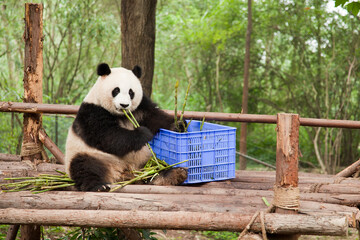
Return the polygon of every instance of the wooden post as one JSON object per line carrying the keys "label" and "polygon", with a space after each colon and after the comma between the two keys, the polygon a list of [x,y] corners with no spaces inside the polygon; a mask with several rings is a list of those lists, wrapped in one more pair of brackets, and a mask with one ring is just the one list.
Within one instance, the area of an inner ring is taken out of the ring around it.
{"label": "wooden post", "polygon": [[[299,125],[300,127],[299,115],[295,114],[277,114],[277,139],[276,162],[276,177],[274,189],[274,199],[275,211],[276,213],[291,214],[297,214],[299,207],[298,169],[298,157],[299,135]],[[285,236],[275,236],[275,239],[298,239],[298,235],[287,235]]]}
{"label": "wooden post", "polygon": [[18,225],[11,225],[10,224],[9,229],[7,233],[6,240],[16,240],[16,237],[20,226]]}
{"label": "wooden post", "polygon": [[[43,67],[43,33],[42,35],[43,27],[43,22],[42,18],[43,14],[43,4],[27,3],[25,5],[25,30],[24,34],[25,46],[24,73],[24,77],[23,81],[24,87],[24,102],[37,103],[42,103],[42,89]],[[42,126],[42,115],[38,114],[24,113],[23,125],[23,131],[24,133],[22,147],[22,159],[33,161],[42,159],[42,155],[41,152],[43,149],[42,145],[39,139],[39,131]],[[21,228],[21,240],[35,240],[40,239],[40,226],[32,225],[23,225]]]}

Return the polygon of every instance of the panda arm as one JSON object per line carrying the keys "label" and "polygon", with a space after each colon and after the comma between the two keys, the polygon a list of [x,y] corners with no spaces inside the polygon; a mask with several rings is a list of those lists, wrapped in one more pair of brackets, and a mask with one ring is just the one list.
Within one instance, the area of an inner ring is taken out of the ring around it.
{"label": "panda arm", "polygon": [[170,115],[161,110],[151,99],[145,96],[144,96],[140,105],[139,104],[138,110],[142,111],[143,115],[143,117],[139,124],[148,128],[154,134],[161,128],[167,129],[170,130],[174,130],[174,120],[173,116]]}
{"label": "panda arm", "polygon": [[118,122],[118,118],[110,113],[102,107],[87,103],[83,103],[80,108],[75,121],[74,120],[73,128],[74,132],[78,135],[90,146],[105,152],[121,157],[132,151],[140,150],[146,143],[152,139],[153,135],[150,130],[144,127],[141,127],[134,130],[130,130],[120,127]]}

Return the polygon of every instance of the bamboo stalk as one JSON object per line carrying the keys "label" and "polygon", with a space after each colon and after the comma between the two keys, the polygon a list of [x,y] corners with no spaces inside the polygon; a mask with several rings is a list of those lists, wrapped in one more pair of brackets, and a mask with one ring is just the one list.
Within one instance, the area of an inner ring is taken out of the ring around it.
{"label": "bamboo stalk", "polygon": [[174,100],[175,98],[174,107],[174,123],[176,128],[178,125],[177,113],[176,115],[177,111],[178,113],[177,108],[178,102],[177,104],[178,96],[178,91],[179,81],[177,80],[175,84],[175,89]]}

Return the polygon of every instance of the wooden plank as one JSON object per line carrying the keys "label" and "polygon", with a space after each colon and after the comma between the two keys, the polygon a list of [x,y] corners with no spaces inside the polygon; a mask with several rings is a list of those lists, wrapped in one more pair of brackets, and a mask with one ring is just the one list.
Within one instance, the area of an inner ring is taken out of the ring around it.
{"label": "wooden plank", "polygon": [[16,162],[20,162],[21,160],[21,156],[17,155],[8,154],[0,153],[0,161],[5,161]]}
{"label": "wooden plank", "polygon": [[[262,199],[263,196],[271,203],[273,199],[273,191],[257,191],[241,190],[235,195],[211,195],[215,192],[204,192],[200,194],[182,192],[184,187],[173,187],[172,189],[162,186],[155,186],[151,193],[146,191],[142,192],[138,185],[137,189],[127,190],[127,193],[109,193],[65,191],[54,191],[38,194],[34,194],[27,191],[2,193],[0,196],[0,208],[41,209],[79,209],[94,210],[98,209],[107,210],[128,210],[165,211],[217,212],[222,212],[252,214],[259,210],[264,210],[267,208]],[[357,195],[338,197],[325,194],[304,194],[300,203],[300,212],[310,215],[346,215],[350,219],[360,211],[356,207],[359,202],[360,197]],[[356,203],[349,206],[340,205],[347,201]],[[325,202],[330,200],[334,198],[334,204]],[[127,186],[123,190],[130,188],[132,186]],[[221,189],[213,189],[216,191],[221,191]]]}
{"label": "wooden plank", "polygon": [[[178,211],[174,212],[166,212],[158,211],[155,215],[153,211],[124,211],[102,210],[65,210],[19,209],[8,208],[6,209],[0,209],[0,224],[7,224],[19,223],[24,224],[33,224],[71,226],[102,227],[133,228],[168,229],[207,230],[226,231],[241,231],[253,216],[236,213],[202,213]],[[265,214],[265,227],[268,233],[287,234],[297,232],[303,234],[326,235],[335,235],[344,236],[347,234],[348,224],[346,217],[330,216],[319,216],[272,214]],[[252,225],[251,230],[258,232],[262,230],[260,225],[257,221]]]}

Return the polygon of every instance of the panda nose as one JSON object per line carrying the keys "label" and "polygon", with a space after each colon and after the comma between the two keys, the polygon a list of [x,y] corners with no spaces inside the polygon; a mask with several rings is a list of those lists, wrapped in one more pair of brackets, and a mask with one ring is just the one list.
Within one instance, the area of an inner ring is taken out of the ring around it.
{"label": "panda nose", "polygon": [[129,104],[119,104],[124,108],[125,108],[129,106]]}

